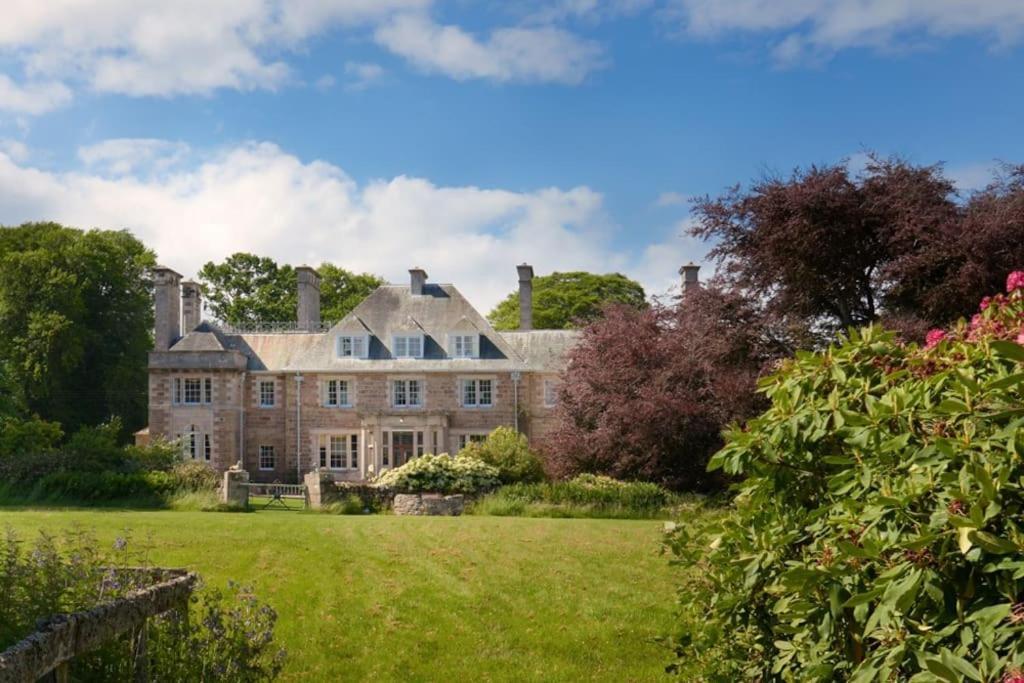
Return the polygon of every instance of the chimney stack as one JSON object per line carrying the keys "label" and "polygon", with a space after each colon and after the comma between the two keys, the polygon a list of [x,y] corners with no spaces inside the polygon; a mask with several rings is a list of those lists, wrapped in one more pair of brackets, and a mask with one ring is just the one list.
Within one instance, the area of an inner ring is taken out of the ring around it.
{"label": "chimney stack", "polygon": [[533,267],[525,263],[517,266],[519,281],[519,294],[520,316],[519,329],[522,331],[528,331],[533,329],[533,298],[532,281],[534,276]]}
{"label": "chimney stack", "polygon": [[154,350],[159,351],[167,351],[181,337],[181,275],[166,267],[158,266],[153,270],[155,291],[154,307],[155,321],[155,339]]}
{"label": "chimney stack", "polygon": [[190,280],[182,282],[182,333],[187,334],[199,326],[202,321],[202,298],[200,285],[196,282]]}
{"label": "chimney stack", "polygon": [[683,295],[700,287],[700,283],[698,277],[698,273],[700,266],[691,262],[679,268],[679,273],[682,277],[682,291]]}
{"label": "chimney stack", "polygon": [[410,290],[412,295],[417,296],[423,294],[424,289],[428,275],[423,268],[415,267],[409,270],[410,276]]}
{"label": "chimney stack", "polygon": [[298,288],[297,321],[299,330],[314,331],[320,328],[320,276],[314,268],[307,266],[300,266],[296,268]]}

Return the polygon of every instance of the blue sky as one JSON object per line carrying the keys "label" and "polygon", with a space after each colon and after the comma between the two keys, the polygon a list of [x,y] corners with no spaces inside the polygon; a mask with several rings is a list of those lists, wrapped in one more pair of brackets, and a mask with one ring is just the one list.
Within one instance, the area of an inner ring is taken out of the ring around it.
{"label": "blue sky", "polygon": [[984,183],[995,160],[1024,161],[1020,122],[1024,113],[1024,4],[1016,0],[607,0],[492,2],[409,0],[186,0],[173,4],[136,0],[48,3],[15,0],[0,31],[0,224],[51,218],[82,227],[129,228],[157,250],[162,261],[189,276],[205,261],[246,249],[295,263],[328,260],[398,280],[411,265],[423,265],[435,280],[454,281],[483,309],[515,286],[514,264],[526,260],[542,272],[573,269],[622,270],[658,294],[676,281],[675,268],[707,249],[684,235],[690,197],[748,181],[762,172],[855,157],[868,148],[925,163],[941,161],[965,190]]}

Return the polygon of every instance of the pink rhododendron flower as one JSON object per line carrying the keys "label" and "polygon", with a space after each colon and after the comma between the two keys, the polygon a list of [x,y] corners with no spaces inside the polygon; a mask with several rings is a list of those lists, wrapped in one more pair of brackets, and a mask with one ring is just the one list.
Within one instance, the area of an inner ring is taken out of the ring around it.
{"label": "pink rhododendron flower", "polygon": [[1018,289],[1024,289],[1024,271],[1014,271],[1009,274],[1006,285],[1007,292],[1010,293]]}
{"label": "pink rhododendron flower", "polygon": [[1018,670],[1009,672],[1005,675],[1003,679],[1003,683],[1024,683],[1024,674]]}
{"label": "pink rhododendron flower", "polygon": [[1016,343],[1022,345],[1024,345],[1024,330],[1022,330],[1018,335],[1016,339]]}
{"label": "pink rhododendron flower", "polygon": [[973,315],[971,320],[970,325],[971,330],[974,330],[981,326],[983,322],[983,317],[979,314]]}
{"label": "pink rhododendron flower", "polygon": [[928,332],[926,336],[926,348],[932,348],[942,341],[946,336],[946,332],[940,329],[933,329]]}
{"label": "pink rhododendron flower", "polygon": [[980,303],[980,310],[985,311],[989,306],[992,300],[990,296],[985,296]]}

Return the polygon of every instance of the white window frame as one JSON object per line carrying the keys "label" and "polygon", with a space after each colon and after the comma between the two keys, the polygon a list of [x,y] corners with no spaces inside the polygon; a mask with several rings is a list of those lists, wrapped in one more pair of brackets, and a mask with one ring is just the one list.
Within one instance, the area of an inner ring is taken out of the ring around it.
{"label": "white window frame", "polygon": [[[172,405],[187,406],[197,406],[208,405],[212,403],[213,386],[212,377],[206,376],[175,376],[172,381],[172,394],[171,399]],[[191,393],[198,400],[187,400]]]}
{"label": "white window frame", "polygon": [[449,356],[452,358],[479,358],[479,343],[480,335],[473,333],[451,333],[449,336]]}
{"label": "white window frame", "polygon": [[[341,409],[351,408],[354,406],[355,382],[352,377],[340,376],[329,376],[320,378],[321,404],[324,408]],[[334,391],[335,402],[331,403],[332,393],[332,384],[335,384]],[[341,388],[342,382],[346,386],[343,393]],[[345,401],[341,400],[344,393]]]}
{"label": "white window frame", "polygon": [[[277,389],[275,380],[260,379],[257,383],[257,400],[260,408],[273,408],[277,406],[276,401]],[[265,402],[266,395],[263,388],[269,385],[270,389],[269,393],[270,403]]]}
{"label": "white window frame", "polygon": [[360,451],[362,434],[358,431],[342,431],[338,432],[326,432],[316,435],[316,450],[320,467],[332,471],[359,471],[360,467],[361,452]]}
{"label": "white window frame", "polygon": [[551,379],[543,379],[543,405],[547,408],[553,408],[557,406],[558,402],[558,391],[561,383],[557,380]]}
{"label": "white window frame", "polygon": [[[275,447],[272,445],[264,445],[260,444],[258,448],[258,469],[261,471],[272,471],[276,469],[276,458]],[[264,459],[267,454],[269,454],[271,464],[269,467],[264,465],[265,460]]]}
{"label": "white window frame", "polygon": [[[475,409],[489,409],[495,406],[496,379],[492,377],[463,377],[458,379],[459,402],[461,407]],[[483,387],[484,382],[488,383],[488,392],[490,400],[486,403],[482,403]],[[473,399],[471,403],[467,398],[471,386]]]}
{"label": "white window frame", "polygon": [[[413,333],[411,334],[396,334],[392,336],[392,356],[397,359],[405,358],[416,359],[423,358],[425,341],[422,333]],[[412,353],[411,342],[415,341],[416,349],[416,353]]]}
{"label": "white window frame", "polygon": [[[389,380],[390,402],[393,408],[402,410],[407,409],[419,409],[424,407],[425,401],[425,382],[422,378],[415,377],[411,378],[392,378]],[[409,402],[411,390],[413,381],[416,383],[416,395],[419,400],[415,403]],[[402,403],[398,402],[400,388],[403,399]]]}
{"label": "white window frame", "polygon": [[[368,358],[368,351],[370,343],[369,335],[346,335],[345,334],[337,336],[336,347],[336,354],[339,359],[364,359]],[[345,345],[349,347],[346,352]]]}

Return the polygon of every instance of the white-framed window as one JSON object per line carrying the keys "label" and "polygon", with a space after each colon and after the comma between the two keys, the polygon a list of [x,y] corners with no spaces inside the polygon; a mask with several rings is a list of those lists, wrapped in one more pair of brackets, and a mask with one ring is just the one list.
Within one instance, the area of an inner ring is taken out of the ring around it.
{"label": "white-framed window", "polygon": [[485,441],[488,435],[485,433],[462,433],[457,435],[458,443],[458,450],[462,450],[470,443],[482,442]]}
{"label": "white-framed window", "polygon": [[323,434],[318,437],[319,462],[321,467],[333,470],[357,470],[359,466],[359,433],[346,433],[344,434]]}
{"label": "white-framed window", "polygon": [[259,461],[258,465],[260,470],[271,470],[275,469],[275,451],[274,446],[260,445],[259,448]]}
{"label": "white-framed window", "polygon": [[547,379],[543,383],[543,396],[544,406],[549,408],[557,406],[558,401],[558,395],[559,383],[557,380]]}
{"label": "white-framed window", "polygon": [[449,352],[452,358],[476,358],[478,354],[478,339],[479,335],[473,334],[451,334],[450,338]]}
{"label": "white-framed window", "polygon": [[176,405],[202,405],[212,403],[212,377],[174,377],[173,382],[173,388],[172,403]]}
{"label": "white-framed window", "polygon": [[390,466],[390,432],[384,431],[382,435],[381,451],[382,457],[382,466],[386,467]]}
{"label": "white-framed window", "polygon": [[421,358],[423,355],[423,335],[419,334],[412,334],[410,335],[394,335],[392,341],[392,355],[396,358]]}
{"label": "white-framed window", "polygon": [[275,407],[275,390],[276,384],[274,380],[261,380],[259,383],[259,406],[263,408]]}
{"label": "white-framed window", "polygon": [[351,381],[347,379],[335,378],[322,379],[322,390],[323,398],[322,405],[326,407],[333,407],[344,408],[352,406],[352,394],[353,386]]}
{"label": "white-framed window", "polygon": [[211,434],[204,434],[204,460],[208,462],[211,460],[212,451]]}
{"label": "white-framed window", "polygon": [[183,383],[184,390],[183,393],[183,404],[188,405],[198,405],[202,403],[202,378],[184,378]]}
{"label": "white-framed window", "polygon": [[369,339],[367,335],[340,335],[337,339],[337,354],[339,358],[351,358],[360,359],[367,358],[368,354]]}
{"label": "white-framed window", "polygon": [[478,408],[493,407],[493,379],[465,378],[460,380],[460,387],[461,405],[465,407]]}
{"label": "white-framed window", "polygon": [[396,379],[392,381],[392,405],[396,408],[409,408],[422,407],[423,403],[423,391],[422,380],[416,379]]}

